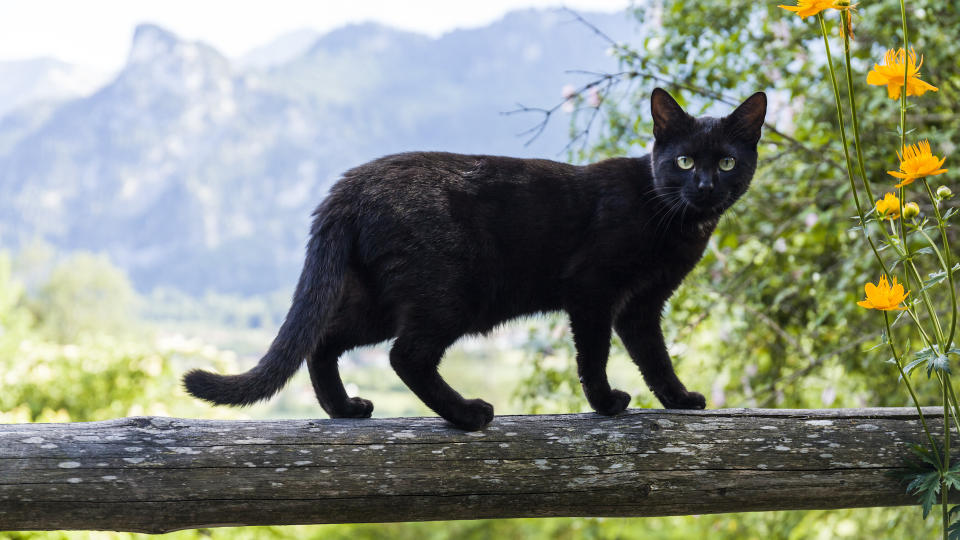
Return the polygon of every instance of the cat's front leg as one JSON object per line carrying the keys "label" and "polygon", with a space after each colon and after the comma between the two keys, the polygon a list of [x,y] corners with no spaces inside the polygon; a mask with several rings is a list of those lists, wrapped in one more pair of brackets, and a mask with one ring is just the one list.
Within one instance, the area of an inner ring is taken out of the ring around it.
{"label": "cat's front leg", "polygon": [[632,359],[639,368],[648,386],[666,409],[704,409],[706,404],[704,396],[700,393],[688,391],[676,375],[664,341],[660,324],[660,314],[664,302],[641,298],[633,298],[616,318],[615,328]]}
{"label": "cat's front leg", "polygon": [[611,334],[611,323],[608,315],[604,316],[600,312],[572,311],[569,315],[577,353],[578,375],[587,400],[595,411],[604,415],[614,415],[626,409],[632,397],[625,392],[610,388],[606,372]]}

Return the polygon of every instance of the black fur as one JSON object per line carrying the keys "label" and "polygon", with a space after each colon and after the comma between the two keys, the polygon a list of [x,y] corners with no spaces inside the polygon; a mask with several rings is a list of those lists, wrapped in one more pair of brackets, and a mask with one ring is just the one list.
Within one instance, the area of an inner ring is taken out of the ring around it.
{"label": "black fur", "polygon": [[[184,377],[187,391],[216,404],[245,405],[274,396],[307,358],[312,382],[321,407],[332,417],[369,417],[373,407],[369,401],[346,396],[337,368],[338,357],[348,349],[396,338],[390,354],[391,364],[403,381],[436,413],[465,430],[480,429],[493,419],[493,407],[480,399],[464,400],[436,371],[446,349],[464,334],[483,333],[508,320],[526,314],[562,310],[568,312],[576,346],[579,377],[589,403],[599,413],[612,416],[628,407],[630,396],[609,386],[605,371],[611,335],[615,328],[657,399],[667,408],[704,408],[703,395],[688,391],[675,375],[660,329],[661,311],[669,297],[700,258],[720,215],[746,191],[756,167],[756,148],[766,108],[765,94],[756,93],[726,118],[692,118],[664,91],[656,88],[651,99],[655,138],[653,153],[639,158],[615,158],[583,167],[545,160],[419,152],[387,156],[348,171],[316,210],[305,265],[287,318],[266,355],[255,368],[241,375],[225,376],[194,370]],[[717,164],[726,156],[737,160],[732,171],[720,171]],[[696,166],[684,171],[676,162],[680,154],[692,158]]]}

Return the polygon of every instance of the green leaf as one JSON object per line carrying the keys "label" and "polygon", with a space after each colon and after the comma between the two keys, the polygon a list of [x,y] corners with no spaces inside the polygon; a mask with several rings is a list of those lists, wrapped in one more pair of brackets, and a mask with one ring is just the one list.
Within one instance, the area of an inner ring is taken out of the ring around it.
{"label": "green leaf", "polygon": [[948,512],[948,516],[952,519],[955,513],[960,512],[960,505],[954,505],[954,506],[950,508]]}
{"label": "green leaf", "polygon": [[937,372],[950,374],[951,372],[949,365],[949,361],[947,355],[939,355],[927,361],[927,374],[929,378],[935,369]]}
{"label": "green leaf", "polygon": [[903,367],[904,373],[908,374],[915,368],[927,360],[923,358],[916,358],[905,366]]}
{"label": "green leaf", "polygon": [[951,489],[960,489],[960,476],[955,469],[958,464],[954,464],[944,477],[944,481],[949,491]]}
{"label": "green leaf", "polygon": [[905,370],[911,370],[921,363],[926,362],[927,374],[929,378],[934,370],[941,373],[951,373],[949,365],[949,360],[948,356],[944,354],[940,354],[936,346],[925,348],[915,353],[914,360],[910,362]]}
{"label": "green leaf", "polygon": [[[956,521],[949,526],[947,530],[948,534],[948,540],[960,540],[960,521]],[[958,508],[954,505],[954,509]]]}
{"label": "green leaf", "polygon": [[913,493],[918,494],[923,511],[923,519],[927,518],[932,509],[933,505],[937,503],[938,497],[940,491],[939,474],[935,472],[927,473],[918,478],[918,484]]}
{"label": "green leaf", "polygon": [[901,318],[907,315],[909,313],[905,310],[903,310],[899,312],[899,313],[895,318],[891,325],[891,326],[895,326],[899,322]]}

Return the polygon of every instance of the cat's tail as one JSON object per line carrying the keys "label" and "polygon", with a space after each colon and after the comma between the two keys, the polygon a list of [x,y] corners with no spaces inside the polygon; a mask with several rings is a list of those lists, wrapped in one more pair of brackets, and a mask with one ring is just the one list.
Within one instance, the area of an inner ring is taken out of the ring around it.
{"label": "cat's tail", "polygon": [[352,234],[347,225],[335,219],[327,219],[319,208],[313,224],[305,262],[290,309],[276,337],[267,352],[255,367],[245,373],[234,375],[221,375],[196,369],[187,373],[182,380],[187,392],[196,397],[218,405],[249,405],[269,398],[277,393],[301,366],[305,357],[312,354],[320,342],[325,321],[334,309],[342,287],[353,241]]}

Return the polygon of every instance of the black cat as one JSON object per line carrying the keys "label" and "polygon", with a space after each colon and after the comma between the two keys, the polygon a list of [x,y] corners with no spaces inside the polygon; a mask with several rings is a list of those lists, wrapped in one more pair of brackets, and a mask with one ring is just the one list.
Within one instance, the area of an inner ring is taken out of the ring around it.
{"label": "black cat", "polygon": [[690,117],[666,91],[657,88],[651,98],[655,142],[652,153],[638,158],[615,158],[582,167],[545,160],[419,152],[386,156],[346,172],[315,211],[303,270],[288,315],[272,345],[257,366],[244,374],[225,376],[194,369],[183,378],[188,393],[216,404],[245,405],[274,396],[306,360],[319,403],[331,417],[370,417],[372,402],[346,394],[337,369],[338,358],[349,349],[395,338],[389,360],[400,378],[435,412],[462,429],[477,430],[493,419],[493,406],[479,399],[463,399],[437,372],[445,350],[461,336],[485,332],[517,316],[563,309],[568,313],[577,351],[578,374],[590,406],[603,415],[618,414],[629,405],[630,395],[611,388],[605,375],[612,328],[616,330],[654,395],[668,408],[703,409],[706,401],[701,394],[688,391],[675,374],[660,329],[661,311],[669,297],[700,258],[721,214],[746,191],[756,168],[758,142],[766,110],[766,94],[755,93],[726,118]]}

